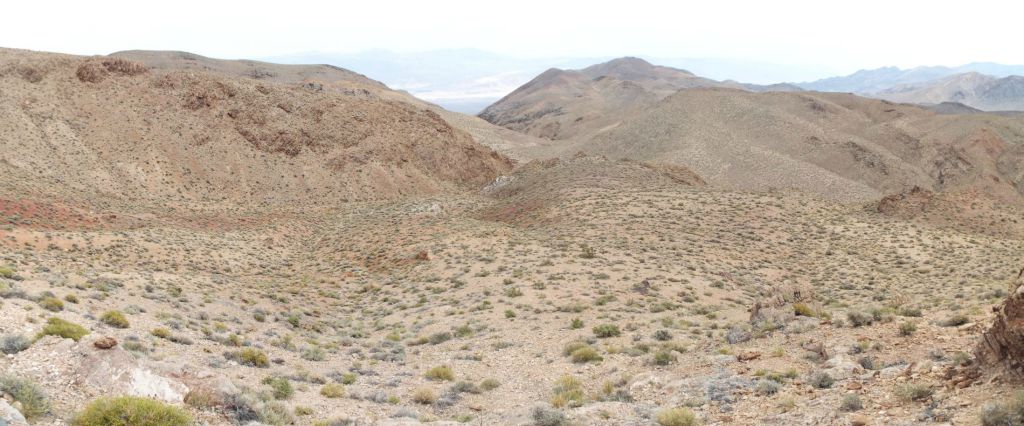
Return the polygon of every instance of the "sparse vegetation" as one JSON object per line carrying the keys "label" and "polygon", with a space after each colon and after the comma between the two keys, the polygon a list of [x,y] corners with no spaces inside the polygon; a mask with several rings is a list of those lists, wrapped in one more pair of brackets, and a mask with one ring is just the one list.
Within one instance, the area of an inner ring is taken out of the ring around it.
{"label": "sparse vegetation", "polygon": [[89,333],[89,331],[83,327],[56,317],[52,317],[47,320],[46,326],[41,330],[37,336],[39,338],[46,336],[56,336],[64,338],[68,338],[77,341]]}
{"label": "sparse vegetation", "polygon": [[79,413],[75,416],[71,423],[75,426],[134,426],[138,425],[157,426],[188,426],[192,424],[192,418],[182,409],[147,398],[125,396],[113,398],[100,398],[90,403]]}
{"label": "sparse vegetation", "polygon": [[19,410],[26,419],[33,420],[50,412],[51,406],[48,396],[40,386],[29,380],[8,375],[0,375],[0,394],[7,394],[11,396],[15,402],[19,403],[21,407]]}
{"label": "sparse vegetation", "polygon": [[119,311],[107,311],[99,318],[103,323],[116,328],[129,328],[130,324],[124,314]]}

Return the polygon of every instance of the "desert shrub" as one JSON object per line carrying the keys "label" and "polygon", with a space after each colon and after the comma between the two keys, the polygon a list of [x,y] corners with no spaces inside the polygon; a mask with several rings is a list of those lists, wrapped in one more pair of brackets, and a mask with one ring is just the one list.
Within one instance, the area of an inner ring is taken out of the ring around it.
{"label": "desert shrub", "polygon": [[569,424],[568,419],[562,411],[544,406],[538,406],[533,409],[531,416],[536,426],[564,426]]}
{"label": "desert shrub", "polygon": [[452,337],[451,333],[447,332],[440,332],[432,335],[427,339],[431,344],[436,345],[447,341],[451,339]]}
{"label": "desert shrub", "polygon": [[221,398],[217,391],[207,387],[196,387],[191,389],[185,396],[183,401],[186,405],[200,409],[209,409],[214,408],[222,404]]}
{"label": "desert shrub", "polygon": [[255,367],[264,368],[269,366],[269,363],[267,355],[259,349],[251,348],[245,348],[235,353],[235,357],[240,364]]}
{"label": "desert shrub", "polygon": [[962,314],[955,314],[943,320],[939,321],[938,325],[945,327],[954,327],[963,325],[969,322],[969,318]]}
{"label": "desert shrub", "polygon": [[670,331],[663,329],[659,329],[654,333],[653,338],[659,341],[667,341],[672,339],[672,335]]}
{"label": "desert shrub", "polygon": [[340,398],[344,396],[345,391],[344,387],[340,384],[334,383],[328,383],[323,386],[320,391],[321,395],[327,398]]}
{"label": "desert shrub", "polygon": [[188,426],[192,424],[192,420],[185,410],[152,399],[137,397],[124,396],[113,398],[100,398],[90,403],[79,413],[75,416],[71,423],[75,426],[132,426],[136,425],[159,426]]}
{"label": "desert shrub", "polygon": [[75,304],[79,303],[79,300],[77,296],[73,294],[67,294],[64,298],[65,301],[70,303]]}
{"label": "desert shrub", "polygon": [[438,366],[432,368],[426,372],[424,376],[428,379],[432,380],[441,381],[450,381],[454,379],[454,373],[450,366]]}
{"label": "desert shrub", "polygon": [[661,366],[669,365],[675,363],[677,360],[677,356],[670,350],[661,350],[656,352],[653,359],[654,364]]}
{"label": "desert shrub", "polygon": [[875,320],[873,316],[862,312],[855,311],[847,312],[847,319],[852,327],[857,327],[871,325]]}
{"label": "desert shrub", "polygon": [[815,317],[817,316],[813,309],[807,304],[798,302],[793,304],[794,314],[798,316]]}
{"label": "desert shrub", "polygon": [[571,321],[570,325],[570,329],[579,329],[583,327],[584,327],[584,322],[579,318],[575,318]]}
{"label": "desert shrub", "polygon": [[425,387],[417,388],[413,393],[412,400],[417,403],[426,405],[433,404],[437,399],[436,393],[433,389]]}
{"label": "desert shrub", "polygon": [[4,266],[0,266],[0,278],[10,279],[14,278],[16,274],[14,270],[12,268]]}
{"label": "desert shrub", "polygon": [[115,310],[111,310],[113,311],[108,311],[103,314],[100,319],[103,323],[116,328],[127,328],[130,326],[129,322],[123,313]]}
{"label": "desert shrub", "polygon": [[773,379],[767,380],[759,380],[756,387],[757,392],[763,395],[774,395],[781,389],[782,385],[780,382]]}
{"label": "desert shrub", "polygon": [[275,399],[281,400],[290,398],[295,392],[290,382],[287,378],[271,376],[263,379],[262,383],[270,387],[271,389],[271,393]]}
{"label": "desert shrub", "polygon": [[481,382],[479,387],[484,391],[490,391],[500,387],[500,383],[497,379],[489,378],[485,379]]}
{"label": "desert shrub", "polygon": [[847,394],[842,398],[840,405],[840,410],[846,412],[852,412],[861,410],[864,407],[858,394]]}
{"label": "desert shrub", "polygon": [[46,394],[40,386],[29,380],[6,375],[0,376],[0,394],[9,394],[15,401],[19,402],[22,406],[20,410],[23,416],[30,420],[48,413],[51,407],[49,400]]}
{"label": "desert shrub", "polygon": [[89,331],[83,327],[56,317],[52,317],[47,320],[47,325],[38,333],[37,338],[51,335],[65,338],[69,338],[75,341],[79,341],[83,337],[89,334]]}
{"label": "desert shrub", "polygon": [[991,402],[984,405],[979,415],[982,426],[1009,426],[1024,425],[1024,391],[1018,394],[1013,398],[1004,402]]}
{"label": "desert shrub", "polygon": [[621,332],[618,326],[613,324],[603,324],[597,326],[593,328],[593,333],[599,338],[606,338],[619,336]]}
{"label": "desert shrub", "polygon": [[345,385],[350,385],[355,383],[358,377],[355,373],[351,372],[348,372],[341,375],[341,383]]}
{"label": "desert shrub", "polygon": [[151,335],[152,335],[158,338],[166,339],[170,339],[172,334],[170,330],[166,328],[162,327],[158,327],[151,330]]}
{"label": "desert shrub", "polygon": [[557,409],[565,406],[577,407],[582,405],[584,401],[584,393],[581,381],[573,376],[564,376],[557,380],[553,391],[554,395],[551,402]]}
{"label": "desert shrub", "polygon": [[54,312],[61,312],[64,308],[64,303],[59,299],[52,296],[44,297],[38,302],[40,306],[47,310]]}
{"label": "desert shrub", "polygon": [[656,421],[659,426],[694,426],[699,424],[693,412],[686,408],[672,408],[659,411],[656,417]]}
{"label": "desert shrub", "polygon": [[586,346],[574,350],[570,355],[573,362],[576,363],[598,362],[604,360],[594,347]]}
{"label": "desert shrub", "polygon": [[807,383],[817,388],[822,389],[826,389],[831,387],[834,382],[834,380],[828,373],[820,371],[812,373],[808,376]]}
{"label": "desert shrub", "polygon": [[10,335],[6,335],[0,338],[0,352],[7,354],[16,354],[29,348],[32,343],[31,339],[23,335],[17,334],[12,334]]}
{"label": "desert shrub", "polygon": [[916,383],[907,383],[896,386],[893,393],[899,399],[907,402],[927,399],[935,392],[927,385]]}
{"label": "desert shrub", "polygon": [[306,360],[313,361],[322,361],[326,359],[326,354],[323,349],[317,346],[313,346],[307,348],[302,351],[301,358]]}
{"label": "desert shrub", "polygon": [[917,330],[917,326],[913,322],[905,321],[900,324],[898,332],[900,336],[910,336]]}
{"label": "desert shrub", "polygon": [[898,312],[900,316],[909,317],[922,317],[922,311],[920,308],[912,307],[905,307],[900,308]]}
{"label": "desert shrub", "polygon": [[256,405],[256,416],[260,422],[269,425],[288,425],[294,423],[294,417],[287,406],[277,401],[269,401]]}

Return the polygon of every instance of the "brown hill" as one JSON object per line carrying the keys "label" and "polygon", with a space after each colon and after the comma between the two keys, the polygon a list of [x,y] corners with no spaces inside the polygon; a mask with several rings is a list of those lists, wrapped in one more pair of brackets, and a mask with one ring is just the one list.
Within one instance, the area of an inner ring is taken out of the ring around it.
{"label": "brown hill", "polygon": [[411,104],[417,107],[435,112],[451,125],[472,135],[476,141],[513,158],[526,159],[520,153],[528,149],[546,145],[547,141],[491,124],[478,117],[450,111],[419,99],[406,92],[393,90],[381,83],[365,76],[336,66],[319,64],[305,65],[279,64],[248,60],[225,60],[206,57],[186,52],[133,50],[114,53],[110,55],[142,63],[151,69],[168,71],[181,70],[191,70],[217,73],[244,79],[293,85],[309,84],[315,87],[352,96],[374,97]]}
{"label": "brown hill", "polygon": [[1016,118],[987,115],[941,115],[915,106],[899,105],[845,94],[807,93],[754,93],[722,89],[683,90],[648,109],[623,118],[620,124],[587,140],[577,140],[565,148],[567,153],[582,150],[617,158],[671,162],[689,167],[714,185],[742,189],[764,190],[775,188],[803,190],[832,198],[849,200],[877,198],[915,185],[936,191],[975,188],[1005,200],[1019,200],[1024,191],[1024,122]]}
{"label": "brown hill", "polygon": [[[511,167],[510,161],[478,143],[431,110],[402,101],[379,84],[351,72],[331,67],[296,68],[303,81],[285,77],[274,67],[220,61],[182,68],[172,64],[149,66],[120,57],[81,57],[5,49],[0,52],[0,108],[5,119],[0,121],[0,167],[11,184],[27,190],[71,191],[136,199],[281,202],[387,198],[410,194],[429,194],[483,185]],[[319,80],[327,73],[332,82],[348,83],[350,90],[326,90]],[[238,78],[247,73],[263,78]]]}
{"label": "brown hill", "polygon": [[647,107],[681,89],[704,87],[728,87],[746,89],[745,85],[733,82],[720,82],[700,77],[683,70],[653,65],[639,58],[621,58],[579,70],[550,69],[487,108],[479,115],[489,122],[534,136],[555,140],[588,137],[617,122],[620,117]]}

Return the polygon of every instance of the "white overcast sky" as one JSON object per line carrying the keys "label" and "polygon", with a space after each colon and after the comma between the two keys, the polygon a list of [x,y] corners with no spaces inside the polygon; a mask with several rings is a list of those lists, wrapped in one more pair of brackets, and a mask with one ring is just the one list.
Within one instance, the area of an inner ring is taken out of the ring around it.
{"label": "white overcast sky", "polygon": [[443,0],[397,1],[393,0],[236,2],[212,0],[130,1],[80,1],[17,0],[5,2],[0,9],[0,46],[81,54],[103,54],[126,49],[183,50],[221,58],[255,58],[309,51],[350,52],[379,48],[402,52],[454,48],[473,48],[528,57],[595,57],[622,56],[733,58],[782,64],[824,67],[843,72],[882,66],[955,65],[976,61],[1024,64],[1024,2],[1018,0],[928,1],[875,0],[751,1],[575,1],[543,0],[483,1]]}

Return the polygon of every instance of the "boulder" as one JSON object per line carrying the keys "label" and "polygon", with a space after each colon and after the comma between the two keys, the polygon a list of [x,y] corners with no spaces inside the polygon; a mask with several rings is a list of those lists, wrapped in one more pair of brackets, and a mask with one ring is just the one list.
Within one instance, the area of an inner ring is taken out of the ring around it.
{"label": "boulder", "polygon": [[182,382],[159,375],[144,367],[130,354],[119,347],[101,350],[83,342],[77,346],[82,358],[77,365],[76,374],[79,382],[110,394],[146,397],[170,403],[182,403],[189,390]]}
{"label": "boulder", "polygon": [[0,426],[28,426],[28,423],[24,416],[17,410],[10,405],[6,400],[0,398]]}

